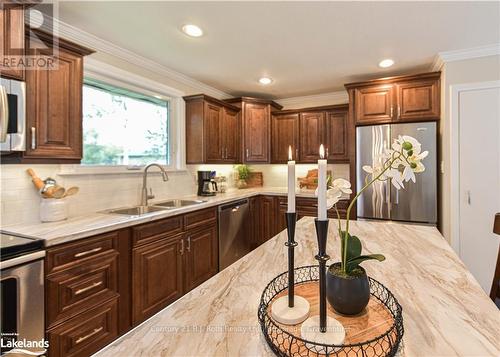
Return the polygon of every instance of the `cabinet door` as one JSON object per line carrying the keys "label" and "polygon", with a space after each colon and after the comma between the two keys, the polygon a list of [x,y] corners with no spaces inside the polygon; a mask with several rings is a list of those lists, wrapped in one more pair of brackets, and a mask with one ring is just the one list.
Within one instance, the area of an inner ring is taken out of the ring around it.
{"label": "cabinet door", "polygon": [[439,80],[423,80],[397,84],[397,101],[398,105],[397,116],[397,120],[408,121],[431,119],[439,119],[440,114],[439,91]]}
{"label": "cabinet door", "polygon": [[300,114],[300,136],[299,155],[300,161],[305,163],[316,162],[319,158],[319,146],[324,143],[323,126],[324,128],[324,112],[304,112]]}
{"label": "cabinet door", "polygon": [[270,114],[269,105],[252,103],[244,103],[244,110],[243,136],[244,144],[244,162],[269,162],[270,158],[269,152],[270,128]]}
{"label": "cabinet door", "polygon": [[363,88],[357,88],[355,91],[355,108],[354,108],[356,124],[362,125],[365,124],[372,124],[388,122],[392,120],[394,112],[394,91],[392,85],[380,85]]}
{"label": "cabinet door", "polygon": [[223,156],[224,162],[231,163],[236,163],[239,158],[239,140],[240,135],[239,126],[239,113],[230,109],[224,108],[223,120],[223,124],[222,128],[223,132],[222,136],[223,138]]}
{"label": "cabinet door", "polygon": [[185,237],[185,245],[186,259],[185,263],[186,281],[186,293],[205,281],[217,273],[218,269],[218,246],[217,225],[212,225],[195,231],[187,231]]}
{"label": "cabinet door", "polygon": [[136,324],[157,312],[181,296],[183,291],[182,276],[181,234],[174,237],[168,237],[133,249],[132,254],[133,258],[132,265],[133,275],[132,279],[133,319],[133,323]]}
{"label": "cabinet door", "polygon": [[260,236],[258,240],[258,245],[264,243],[275,235],[277,223],[276,222],[275,201],[273,196],[261,196],[260,201],[260,217],[261,229]]}
{"label": "cabinet door", "polygon": [[247,237],[250,239],[250,245],[254,250],[260,243],[261,232],[260,228],[261,226],[260,219],[260,197],[250,197],[249,200],[249,218],[247,224],[247,228],[249,233]]}
{"label": "cabinet door", "polygon": [[[0,29],[1,33],[0,40],[0,58],[4,59],[10,56],[23,56],[24,54],[25,43],[24,10],[21,8],[11,8],[13,9],[0,10]],[[15,67],[11,68],[3,66],[3,62],[0,60],[0,70],[2,77],[7,77],[15,79],[24,80],[24,69]]]}
{"label": "cabinet door", "polygon": [[218,163],[223,161],[222,148],[222,139],[221,135],[222,131],[222,124],[223,112],[222,107],[209,103],[205,103],[204,113],[205,123],[205,131],[204,135],[206,156],[206,163]]}
{"label": "cabinet door", "polygon": [[347,111],[332,111],[326,113],[326,140],[325,145],[327,160],[335,162],[336,161],[344,162],[348,160],[348,148],[347,123],[348,115]]}
{"label": "cabinet door", "polygon": [[292,149],[293,160],[299,161],[298,155],[299,147],[299,115],[297,112],[296,114],[278,115],[272,117],[271,151],[272,155],[272,163],[284,163],[288,161],[289,147],[290,145]]}
{"label": "cabinet door", "polygon": [[[81,56],[60,48],[57,60],[58,70],[34,70],[26,71],[27,105],[27,147],[24,157],[31,158],[66,159],[80,160],[82,156],[82,94],[83,60]],[[48,55],[46,49],[33,51],[34,56]]]}

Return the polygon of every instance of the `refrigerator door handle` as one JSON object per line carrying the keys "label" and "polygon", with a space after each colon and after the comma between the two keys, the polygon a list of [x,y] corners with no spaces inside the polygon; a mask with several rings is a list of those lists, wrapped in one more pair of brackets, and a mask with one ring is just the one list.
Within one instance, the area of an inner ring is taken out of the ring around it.
{"label": "refrigerator door handle", "polygon": [[399,203],[399,189],[396,189],[395,202],[396,205],[400,204]]}

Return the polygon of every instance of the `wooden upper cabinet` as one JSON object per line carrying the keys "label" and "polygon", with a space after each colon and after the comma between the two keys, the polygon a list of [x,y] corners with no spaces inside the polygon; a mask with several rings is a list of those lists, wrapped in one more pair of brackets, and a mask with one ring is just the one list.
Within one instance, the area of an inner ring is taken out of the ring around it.
{"label": "wooden upper cabinet", "polygon": [[[37,159],[56,160],[72,162],[79,162],[82,157],[82,96],[83,74],[83,56],[92,53],[92,51],[59,38],[59,48],[56,54],[56,69],[38,69],[26,71],[26,86],[27,90],[26,105],[27,139],[26,151],[23,155],[23,159]],[[52,55],[51,49],[31,49],[28,54],[37,57]],[[53,39],[51,35],[37,31],[36,36],[50,46]]]}
{"label": "wooden upper cabinet", "polygon": [[413,122],[439,120],[440,116],[440,72],[430,72],[416,75],[393,77],[357,83],[345,84],[353,104],[353,117],[356,125],[366,125],[388,123],[402,121]]}
{"label": "wooden upper cabinet", "polygon": [[239,123],[239,112],[228,108],[224,108],[223,111],[222,139],[223,161],[229,163],[234,163],[238,162],[240,154],[239,145],[240,130]]}
{"label": "wooden upper cabinet", "polygon": [[270,144],[271,132],[271,116],[273,112],[281,109],[282,107],[273,101],[248,97],[226,99],[225,102],[230,103],[241,108],[241,141],[240,146],[242,149],[242,154],[241,161],[245,163],[269,163],[271,159],[271,148]]}
{"label": "wooden upper cabinet", "polygon": [[25,71],[21,68],[14,67],[12,68],[4,66],[3,59],[8,58],[11,56],[24,56],[25,40],[24,9],[21,6],[16,8],[12,8],[0,10],[0,57],[3,61],[0,61],[0,70],[1,76],[24,81]]}
{"label": "wooden upper cabinet", "polygon": [[240,131],[240,109],[230,104],[202,94],[184,97],[186,104],[186,160],[188,164],[211,163],[237,163],[240,157],[240,147],[239,143]]}
{"label": "wooden upper cabinet", "polygon": [[394,109],[394,89],[392,85],[381,85],[377,86],[355,89],[355,105],[354,109],[357,122],[361,124],[366,123],[387,122],[392,120]]}
{"label": "wooden upper cabinet", "polygon": [[316,162],[319,158],[319,148],[321,144],[324,144],[324,130],[325,112],[321,111],[314,112],[304,112],[300,113],[300,125],[299,154],[300,162],[306,163],[311,162]]}
{"label": "wooden upper cabinet", "polygon": [[270,155],[270,115],[268,105],[255,103],[245,103],[244,108],[243,136],[244,146],[244,162],[269,162]]}
{"label": "wooden upper cabinet", "polygon": [[418,119],[439,119],[440,113],[440,103],[439,82],[435,80],[422,80],[420,81],[412,81],[405,83],[401,83],[396,85],[398,107],[396,119],[404,121],[412,121]]}
{"label": "wooden upper cabinet", "polygon": [[288,161],[289,151],[289,145],[292,149],[293,160],[299,161],[298,155],[299,155],[299,113],[290,113],[292,114],[274,115],[272,117],[271,149],[272,156],[271,163],[285,163]]}
{"label": "wooden upper cabinet", "polygon": [[205,147],[206,157],[205,161],[208,163],[220,162],[223,158],[222,128],[223,110],[221,106],[206,102],[204,110],[205,122],[205,141],[206,145]]}
{"label": "wooden upper cabinet", "polygon": [[325,141],[326,157],[328,161],[349,161],[348,150],[348,106],[344,106],[346,107],[339,110],[330,111],[326,112],[325,125],[325,131],[326,137]]}

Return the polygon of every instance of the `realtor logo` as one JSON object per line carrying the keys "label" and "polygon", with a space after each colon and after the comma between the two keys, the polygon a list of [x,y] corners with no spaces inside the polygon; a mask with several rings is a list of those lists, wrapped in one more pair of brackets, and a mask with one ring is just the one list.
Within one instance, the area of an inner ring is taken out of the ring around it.
{"label": "realtor logo", "polygon": [[[1,7],[4,12],[5,21],[8,25],[1,29],[4,40],[4,50],[0,58],[2,70],[54,70],[58,68],[58,63],[57,58],[59,50],[58,23],[55,19],[57,19],[58,11],[58,6],[57,2],[49,1],[34,1],[24,8],[20,7],[17,1],[11,0],[9,1],[2,1]],[[26,24],[25,29],[26,33],[23,39],[22,33],[23,23]]]}

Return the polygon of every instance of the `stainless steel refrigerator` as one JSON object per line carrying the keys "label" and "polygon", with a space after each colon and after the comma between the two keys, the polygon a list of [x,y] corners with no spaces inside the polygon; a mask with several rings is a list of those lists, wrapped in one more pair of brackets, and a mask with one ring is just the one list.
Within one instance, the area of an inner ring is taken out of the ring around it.
{"label": "stainless steel refrigerator", "polygon": [[358,193],[364,185],[367,173],[361,169],[365,165],[381,164],[383,159],[381,157],[385,149],[390,147],[394,139],[401,135],[408,135],[417,139],[422,144],[422,150],[429,150],[429,155],[422,161],[425,166],[425,171],[416,175],[416,184],[411,181],[405,183],[405,189],[396,190],[389,181],[377,182],[362,193],[357,204],[357,214],[359,218],[392,220],[399,221],[433,224],[437,224],[437,135],[435,122],[426,123],[410,123],[356,127],[356,180]]}

